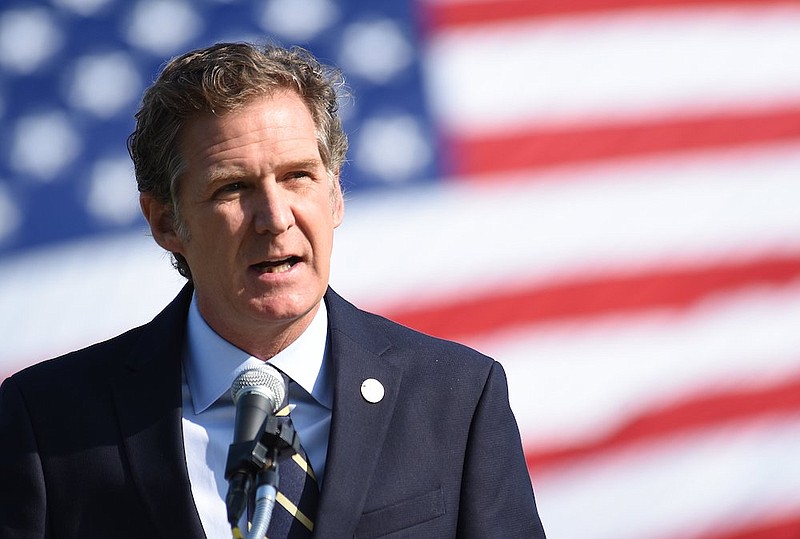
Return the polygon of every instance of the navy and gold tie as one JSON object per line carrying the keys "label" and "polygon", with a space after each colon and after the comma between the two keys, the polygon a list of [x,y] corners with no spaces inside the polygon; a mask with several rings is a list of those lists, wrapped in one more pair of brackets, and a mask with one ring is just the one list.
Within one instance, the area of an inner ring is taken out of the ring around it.
{"label": "navy and gold tie", "polygon": [[[296,539],[312,537],[319,497],[319,488],[312,468],[301,445],[298,452],[287,451],[278,458],[279,484],[275,505],[267,534],[267,539]],[[275,414],[283,422],[291,424],[288,405],[284,407]]]}
{"label": "navy and gold tie", "polygon": [[[278,490],[266,537],[268,539],[307,539],[312,538],[319,497],[319,488],[311,465],[301,444],[297,444],[297,452],[290,447],[281,451],[277,459],[278,479]],[[294,432],[288,402],[288,393],[280,410],[274,414],[280,430]],[[252,517],[254,506],[253,491],[248,506],[248,521]],[[282,373],[288,387],[295,384]]]}

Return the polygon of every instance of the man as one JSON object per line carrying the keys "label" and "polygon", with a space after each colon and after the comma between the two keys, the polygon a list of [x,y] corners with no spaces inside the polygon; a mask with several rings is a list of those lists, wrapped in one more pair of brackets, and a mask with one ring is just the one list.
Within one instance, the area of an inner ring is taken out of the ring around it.
{"label": "man", "polygon": [[190,281],[177,298],[151,322],[113,339],[24,370],[3,382],[0,404],[0,538],[185,537],[231,537],[225,511],[225,454],[232,437],[234,408],[229,385],[243,368],[268,362],[288,376],[291,413],[311,467],[305,471],[321,489],[317,505],[299,509],[283,501],[274,508],[302,521],[291,530],[322,538],[365,537],[544,537],[500,364],[463,346],[429,337],[357,309],[327,287],[334,230],[343,220],[344,204],[338,177],[348,146],[337,113],[337,76],[303,50],[223,43],[173,59],[145,95],[129,145],[136,171],[142,209],[157,243],[173,254],[176,267]]}

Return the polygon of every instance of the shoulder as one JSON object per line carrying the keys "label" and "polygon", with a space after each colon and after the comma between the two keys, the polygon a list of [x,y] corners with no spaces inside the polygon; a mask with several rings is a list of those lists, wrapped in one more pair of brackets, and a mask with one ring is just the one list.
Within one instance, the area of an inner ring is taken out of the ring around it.
{"label": "shoulder", "polygon": [[502,367],[492,358],[463,344],[429,335],[405,326],[379,315],[359,309],[329,290],[326,300],[329,307],[333,339],[345,338],[358,343],[384,360],[393,364],[403,371],[405,379],[417,381],[422,386],[433,384],[443,384],[453,388],[460,388],[470,393],[481,393],[490,377],[499,377],[505,384],[505,377]]}
{"label": "shoulder", "polygon": [[185,289],[174,300],[151,321],[106,340],[30,366],[12,375],[9,379],[23,392],[48,392],[61,395],[73,395],[80,391],[88,391],[92,385],[99,385],[117,378],[121,373],[141,367],[154,360],[159,349],[168,345],[174,347],[182,343],[183,329],[192,289]]}
{"label": "shoulder", "polygon": [[139,339],[143,331],[143,327],[138,327],[108,340],[40,362],[23,369],[9,377],[9,382],[15,384],[23,394],[39,394],[62,395],[86,390],[94,384],[100,384],[113,372],[118,372],[121,365],[121,360]]}
{"label": "shoulder", "polygon": [[444,357],[455,356],[480,365],[488,366],[493,362],[491,358],[463,344],[429,335],[391,320],[383,316],[360,309],[329,289],[325,297],[328,306],[332,329],[342,331],[358,339],[368,341],[385,339],[388,344],[400,347],[404,347],[415,350],[424,350],[431,354]]}

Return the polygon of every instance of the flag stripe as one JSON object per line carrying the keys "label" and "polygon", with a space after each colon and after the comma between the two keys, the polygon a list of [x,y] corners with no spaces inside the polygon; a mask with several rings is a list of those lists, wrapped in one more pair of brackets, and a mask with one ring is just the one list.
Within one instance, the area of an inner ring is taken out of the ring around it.
{"label": "flag stripe", "polygon": [[685,537],[681,539],[797,539],[800,535],[800,510],[799,512],[786,516],[782,515],[771,518],[766,518],[756,524],[749,526],[744,526],[738,529],[719,533],[712,531],[702,533],[690,538]]}
{"label": "flag stripe", "polygon": [[797,169],[800,164],[800,143],[791,143],[730,152],[723,151],[586,167],[569,167],[511,178],[493,175],[498,181],[469,181],[394,193],[391,198],[355,198],[348,206],[348,216],[338,233],[331,283],[365,307],[384,313],[407,309],[400,305],[428,305],[466,295],[483,295],[575,278],[590,281],[599,275],[645,273],[667,266],[722,265],[739,258],[751,260],[800,250],[800,213],[796,208]]}
{"label": "flag stripe", "polygon": [[557,447],[586,444],[608,436],[641,414],[693,398],[704,392],[730,393],[745,388],[770,387],[797,376],[800,342],[800,281],[785,286],[745,289],[737,293],[725,294],[679,313],[645,312],[541,325],[504,332],[470,342],[498,359],[504,366],[508,375],[510,398],[528,449],[545,452]]}
{"label": "flag stripe", "polygon": [[790,414],[800,409],[800,375],[785,382],[762,388],[741,387],[737,390],[724,393],[715,393],[713,389],[701,394],[674,403],[641,412],[615,431],[600,439],[583,444],[552,448],[546,451],[528,451],[526,455],[530,469],[542,470],[547,467],[567,464],[572,460],[618,451],[623,447],[646,441],[657,442],[659,438],[671,437],[677,434],[685,434],[734,421],[752,420],[765,416]]}
{"label": "flag stripe", "polygon": [[536,129],[567,127],[581,129],[629,124],[655,124],[683,119],[745,115],[753,111],[797,107],[800,90],[800,71],[790,59],[800,56],[800,4],[753,4],[747,9],[709,9],[703,7],[644,15],[623,11],[598,19],[522,20],[510,27],[489,26],[469,31],[454,30],[437,32],[426,51],[426,71],[432,110],[447,134],[467,134],[469,138]]}
{"label": "flag stripe", "polygon": [[[723,531],[727,533],[759,526],[777,515],[800,515],[800,467],[796,463],[796,441],[800,435],[800,416],[796,413],[786,416],[720,425],[688,436],[677,436],[651,444],[643,443],[609,454],[574,462],[569,466],[532,471],[540,497],[537,501],[545,522],[549,522],[548,535],[554,537],[604,539],[626,539],[706,537]],[[575,518],[576,514],[591,515],[591,527],[587,528],[585,518]]]}
{"label": "flag stripe", "polygon": [[788,107],[783,109],[751,113],[728,113],[720,115],[660,122],[623,123],[585,128],[569,128],[485,135],[472,137],[455,132],[450,134],[448,151],[453,155],[447,161],[455,164],[453,173],[487,181],[496,181],[497,177],[487,173],[609,159],[636,157],[643,155],[712,148],[734,148],[739,146],[800,138],[800,107]]}
{"label": "flag stripe", "polygon": [[570,16],[595,13],[605,13],[615,10],[635,10],[689,7],[700,5],[747,6],[757,4],[788,4],[788,1],[779,2],[768,0],[757,2],[753,0],[591,0],[571,0],[567,2],[560,0],[472,0],[464,1],[442,0],[429,0],[421,3],[421,17],[427,24],[435,27],[440,31],[444,29],[478,25],[511,23],[524,19],[558,16]]}
{"label": "flag stripe", "polygon": [[[519,422],[542,514],[550,535],[578,539],[705,538],[714,534],[762,529],[778,515],[800,516],[800,480],[792,449],[800,424],[794,384],[798,376],[800,280],[797,270],[797,223],[741,229],[742,224],[780,216],[783,196],[797,192],[797,167],[759,156],[796,145],[800,134],[800,73],[791,59],[800,53],[800,5],[783,2],[477,2],[429,2],[434,12],[426,68],[433,112],[442,127],[447,161],[457,182],[473,186],[480,203],[461,205],[465,218],[440,206],[448,261],[436,267],[432,255],[395,264],[385,275],[408,280],[403,301],[379,293],[377,302],[391,315],[440,335],[454,336],[499,359],[507,370],[511,403]],[[433,222],[437,215],[423,211],[402,222],[408,237],[416,237],[413,222]],[[792,270],[780,277],[769,266],[790,259]],[[768,187],[763,180],[783,176],[787,190]],[[428,270],[427,280],[411,279],[417,266]],[[687,233],[667,240],[664,231]],[[464,189],[456,195],[460,203],[469,198]],[[772,420],[785,427],[762,428]],[[637,198],[621,204],[620,194]],[[496,244],[513,246],[502,253]]]}
{"label": "flag stripe", "polygon": [[[336,17],[297,18],[298,25],[279,25],[288,44],[293,26],[310,49],[342,67],[357,98],[345,111],[353,154],[343,178],[349,189],[345,222],[337,231],[330,285],[360,307],[476,348],[502,363],[547,535],[567,539],[786,539],[800,530],[800,470],[795,449],[800,438],[800,125],[800,2],[784,0],[422,0],[363,11],[362,3],[338,2]],[[14,243],[50,237],[6,218],[11,256],[0,261],[0,326],[14,328],[0,343],[5,370],[108,337],[153,317],[182,285],[157,247],[137,229],[55,248],[19,251]],[[60,25],[62,10],[47,10],[66,46],[44,62],[23,62],[41,79],[70,82],[69,95],[36,98],[88,128],[74,131],[81,140],[103,136],[50,183],[58,189],[49,196],[7,166],[12,188],[0,193],[0,205],[28,218],[36,207],[67,225],[70,238],[113,225],[93,201],[120,194],[106,179],[106,126],[132,114],[121,110],[107,121],[90,122],[73,80],[92,87],[87,50],[71,37],[90,21],[95,40],[117,50],[130,44],[121,11],[88,9],[68,28]],[[238,26],[257,33],[267,28],[248,4],[187,3],[206,29]],[[27,85],[7,63],[11,152],[19,157],[24,124],[37,107],[17,98]],[[155,67],[139,46],[124,58],[146,80]],[[41,160],[58,158],[58,145],[34,144]],[[130,185],[129,172],[121,165],[118,185]],[[97,100],[115,90],[107,84],[92,94]],[[405,183],[393,170],[416,170]],[[43,12],[12,7],[13,14]],[[126,305],[105,317],[109,305]]]}
{"label": "flag stripe", "polygon": [[424,308],[391,311],[389,317],[409,326],[440,337],[461,340],[519,325],[528,325],[568,318],[585,317],[660,308],[680,309],[688,307],[710,296],[750,286],[769,285],[780,285],[800,278],[800,256],[779,256],[750,261],[737,261],[705,267],[672,268],[635,275],[613,275],[601,278],[526,289],[516,288],[507,291],[478,293],[462,298],[454,298],[448,302],[442,301]]}

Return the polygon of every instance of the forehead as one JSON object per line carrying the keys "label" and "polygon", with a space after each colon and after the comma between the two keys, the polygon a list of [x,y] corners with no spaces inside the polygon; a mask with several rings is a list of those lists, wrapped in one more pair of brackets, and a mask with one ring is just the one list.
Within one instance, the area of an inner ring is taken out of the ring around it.
{"label": "forehead", "polygon": [[[280,155],[287,152],[313,153],[315,158],[319,158],[316,127],[310,111],[300,96],[292,91],[280,91],[273,94],[254,98],[238,109],[220,114],[205,113],[191,118],[185,123],[180,140],[180,149],[188,164],[203,166],[224,162],[239,155]],[[305,155],[306,159],[313,156]]]}

